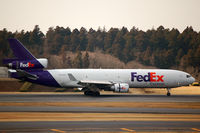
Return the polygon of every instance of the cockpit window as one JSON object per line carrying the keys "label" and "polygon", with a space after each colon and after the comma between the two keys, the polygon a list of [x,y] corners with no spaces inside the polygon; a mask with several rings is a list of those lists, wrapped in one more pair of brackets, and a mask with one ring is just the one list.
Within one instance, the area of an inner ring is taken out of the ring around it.
{"label": "cockpit window", "polygon": [[187,78],[190,78],[192,76],[190,75],[186,75]]}

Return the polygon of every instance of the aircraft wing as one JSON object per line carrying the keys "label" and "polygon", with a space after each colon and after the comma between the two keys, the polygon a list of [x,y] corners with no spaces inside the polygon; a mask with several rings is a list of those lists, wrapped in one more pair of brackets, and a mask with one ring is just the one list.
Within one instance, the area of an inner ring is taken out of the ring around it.
{"label": "aircraft wing", "polygon": [[[79,83],[77,84],[82,85],[86,87],[89,86],[93,86],[94,87],[95,86],[99,88],[104,88],[110,86],[112,86],[114,83],[110,81],[103,81],[89,80],[81,80],[77,82]],[[79,87],[79,90],[82,90],[82,88],[80,89]]]}
{"label": "aircraft wing", "polygon": [[80,80],[79,82],[70,72],[68,75],[70,80],[73,81],[78,81],[78,83],[78,84],[85,85],[91,84],[98,85],[111,85],[114,83],[111,81],[106,81],[98,80],[100,81],[92,80]]}
{"label": "aircraft wing", "polygon": [[94,84],[107,85],[112,85],[114,83],[110,81],[101,81],[87,80],[81,80],[80,79],[79,84]]}

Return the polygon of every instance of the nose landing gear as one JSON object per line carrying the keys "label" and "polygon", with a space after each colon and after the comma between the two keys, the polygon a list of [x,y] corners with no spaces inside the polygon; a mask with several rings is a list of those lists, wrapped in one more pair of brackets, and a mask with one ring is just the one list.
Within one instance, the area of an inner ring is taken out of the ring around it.
{"label": "nose landing gear", "polygon": [[171,93],[170,92],[171,88],[167,88],[167,96],[171,96]]}

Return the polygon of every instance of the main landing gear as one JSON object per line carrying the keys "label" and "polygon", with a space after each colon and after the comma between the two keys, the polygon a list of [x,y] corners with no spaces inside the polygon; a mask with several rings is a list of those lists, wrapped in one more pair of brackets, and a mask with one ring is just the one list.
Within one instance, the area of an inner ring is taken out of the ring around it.
{"label": "main landing gear", "polygon": [[171,88],[167,88],[167,96],[171,96],[171,93],[170,92]]}
{"label": "main landing gear", "polygon": [[100,91],[98,87],[94,85],[90,85],[90,86],[85,87],[83,91],[84,91],[84,95],[89,96],[100,96]]}
{"label": "main landing gear", "polygon": [[100,92],[98,91],[86,91],[85,90],[84,95],[89,96],[100,96]]}

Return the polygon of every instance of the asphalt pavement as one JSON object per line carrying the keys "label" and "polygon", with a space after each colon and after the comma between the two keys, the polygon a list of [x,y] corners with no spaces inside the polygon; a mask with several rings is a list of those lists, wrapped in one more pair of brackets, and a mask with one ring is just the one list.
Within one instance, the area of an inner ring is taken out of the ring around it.
{"label": "asphalt pavement", "polygon": [[131,132],[170,132],[170,133],[177,132],[196,132],[200,131],[200,124],[199,122],[195,122],[169,121],[164,122],[160,121],[74,121],[55,121],[51,122],[47,121],[42,121],[44,122],[0,122],[0,131],[4,133],[14,132],[15,133],[20,133],[24,132],[35,133],[35,132],[40,133],[59,133],[80,132],[88,133],[95,132],[99,132],[104,133],[104,132],[108,133],[109,132],[114,133],[118,132],[122,133],[122,132],[126,133]]}
{"label": "asphalt pavement", "polygon": [[[144,132],[200,132],[200,120],[194,121],[179,121],[175,118],[171,121],[160,121],[155,119],[157,118],[152,118],[152,120],[146,121],[147,120],[127,121],[119,120],[113,121],[55,121],[22,121],[8,121],[0,122],[0,132],[7,133],[12,132],[16,133],[27,132],[43,132],[41,133],[50,132],[54,133],[83,132],[107,132]],[[24,103],[31,102],[29,103],[40,102],[79,102],[140,102],[142,105],[142,102],[158,102],[162,103],[169,102],[180,102],[184,103],[195,102],[200,102],[200,95],[173,95],[169,97],[162,95],[144,95],[122,94],[104,94],[99,97],[95,97],[85,96],[82,94],[63,94],[59,93],[49,94],[41,94],[37,93],[35,94],[0,94],[0,103]],[[152,108],[144,107],[146,108],[126,107],[83,107],[77,106],[78,107],[58,106],[0,106],[0,119],[5,117],[1,115],[1,112],[25,112],[62,113],[135,113],[158,114],[191,114],[200,115],[200,109],[182,108]]]}
{"label": "asphalt pavement", "polygon": [[0,102],[200,102],[200,95],[174,95],[167,97],[169,96],[163,95],[144,95],[124,94],[117,94],[119,93],[113,94],[103,94],[98,97],[86,96],[82,94],[69,94],[63,93],[65,94],[57,93],[59,94],[54,93],[50,94],[42,94],[38,93],[32,94],[26,93],[28,94],[0,94]]}

